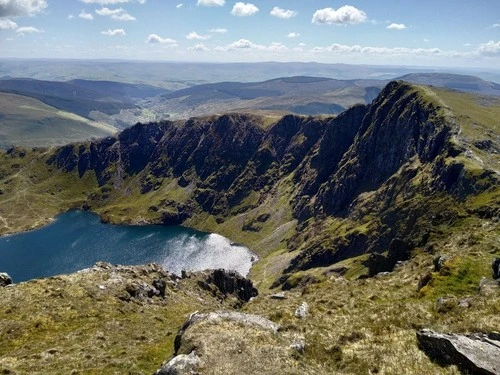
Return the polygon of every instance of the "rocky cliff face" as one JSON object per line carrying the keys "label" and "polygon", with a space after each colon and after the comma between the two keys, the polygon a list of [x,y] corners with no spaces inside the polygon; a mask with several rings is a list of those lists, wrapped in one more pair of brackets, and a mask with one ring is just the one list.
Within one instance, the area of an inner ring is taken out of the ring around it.
{"label": "rocky cliff face", "polygon": [[[289,250],[302,250],[292,260],[286,272],[331,264],[350,257],[367,253],[383,253],[396,238],[405,244],[405,251],[391,250],[391,264],[409,258],[412,248],[425,246],[436,226],[456,219],[460,214],[457,204],[472,194],[480,193],[497,184],[498,176],[492,171],[485,170],[479,174],[469,174],[462,158],[465,151],[455,140],[458,129],[442,104],[427,95],[426,91],[402,82],[391,82],[369,106],[357,105],[335,118],[325,119],[287,115],[266,129],[263,125],[264,120],[256,116],[236,114],[192,119],[184,123],[164,122],[145,125],[139,124],[113,137],[89,144],[64,146],[54,153],[47,163],[68,172],[78,170],[79,176],[94,172],[101,190],[121,188],[129,178],[138,177],[141,195],[162,189],[164,181],[174,180],[187,197],[183,202],[169,201],[170,208],[157,221],[177,224],[198,213],[213,215],[219,222],[262,205],[281,186],[288,186],[287,198],[293,217],[298,220],[298,233],[287,242]],[[101,204],[109,197],[105,194],[94,196],[89,205]],[[256,198],[249,205],[234,209],[253,194]],[[336,230],[331,231],[331,220],[343,220]],[[247,223],[243,230],[253,229],[252,225]]]}

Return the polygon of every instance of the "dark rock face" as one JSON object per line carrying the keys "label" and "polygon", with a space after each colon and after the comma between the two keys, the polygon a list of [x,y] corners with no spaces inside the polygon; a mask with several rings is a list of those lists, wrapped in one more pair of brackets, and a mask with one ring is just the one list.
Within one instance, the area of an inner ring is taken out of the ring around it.
{"label": "dark rock face", "polygon": [[369,257],[365,264],[368,267],[370,276],[373,276],[381,272],[389,272],[393,270],[396,264],[400,261],[404,261],[410,259],[412,245],[398,238],[396,238],[391,241],[387,255],[376,253],[372,253]]}
{"label": "dark rock face", "polygon": [[[245,302],[249,301],[251,297],[255,297],[258,295],[258,291],[250,280],[243,277],[233,271],[228,271],[221,269],[211,271],[211,272],[204,281],[200,281],[199,285],[206,290],[210,290],[215,295],[219,294],[224,298],[231,295],[237,297],[240,301]],[[217,289],[215,290],[211,287],[213,286]]]}
{"label": "dark rock face", "polygon": [[[290,200],[279,205],[291,205],[293,218],[298,221],[299,229],[287,245],[290,250],[302,249],[284,273],[332,264],[347,258],[364,254],[375,254],[368,263],[370,274],[391,271],[396,263],[408,259],[410,243],[417,247],[426,246],[432,226],[452,223],[459,215],[452,203],[449,210],[436,203],[439,199],[461,201],[469,194],[484,190],[498,182],[490,170],[472,178],[460,160],[451,159],[465,151],[451,142],[453,127],[442,115],[438,105],[429,101],[414,86],[400,81],[389,83],[371,105],[356,105],[334,118],[318,118],[287,115],[266,129],[261,118],[252,115],[232,114],[191,119],[183,123],[165,122],[135,125],[116,136],[86,144],[62,146],[49,159],[47,164],[69,172],[77,170],[80,177],[90,171],[95,173],[102,192],[93,193],[86,202],[90,208],[106,199],[118,199],[109,194],[110,182],[116,190],[131,176],[137,175],[142,195],[165,188],[174,178],[189,196],[186,203],[166,202],[149,207],[155,222],[167,225],[179,225],[201,211],[213,215],[218,222],[257,207],[286,184]],[[353,227],[367,215],[377,216],[379,222],[371,228],[346,228],[343,235],[321,236],[321,222],[330,217],[352,219]],[[242,223],[243,230],[260,232],[264,221],[252,220]],[[398,238],[407,245],[392,250],[390,242]],[[496,211],[479,208],[477,215],[494,216]],[[423,169],[429,171],[418,183],[415,179]]]}
{"label": "dark rock face", "polygon": [[417,337],[419,348],[425,352],[431,359],[442,365],[457,365],[464,374],[475,374],[496,375],[500,373],[500,341],[493,336],[489,336],[484,334],[476,334],[468,336],[453,334],[442,334],[427,330],[423,330],[417,333]]}
{"label": "dark rock face", "polygon": [[0,287],[4,287],[13,283],[12,278],[6,273],[0,273]]}
{"label": "dark rock face", "polygon": [[495,258],[492,262],[492,267],[493,279],[498,280],[496,279],[500,279],[500,258]]}

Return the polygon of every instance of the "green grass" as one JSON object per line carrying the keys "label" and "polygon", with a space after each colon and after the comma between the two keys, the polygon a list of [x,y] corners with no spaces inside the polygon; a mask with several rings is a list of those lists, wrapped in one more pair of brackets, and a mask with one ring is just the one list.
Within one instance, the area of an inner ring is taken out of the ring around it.
{"label": "green grass", "polygon": [[15,145],[19,145],[31,147],[38,146],[50,146],[108,136],[114,133],[116,129],[108,125],[94,123],[82,117],[58,109],[45,104],[38,100],[31,98],[14,94],[0,93],[0,112],[2,116],[0,120],[0,148],[5,148]]}

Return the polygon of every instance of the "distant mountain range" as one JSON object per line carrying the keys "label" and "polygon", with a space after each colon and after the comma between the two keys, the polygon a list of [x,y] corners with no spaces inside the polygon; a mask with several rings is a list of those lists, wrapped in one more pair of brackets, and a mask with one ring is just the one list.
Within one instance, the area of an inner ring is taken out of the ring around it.
{"label": "distant mountain range", "polygon": [[105,81],[72,80],[67,82],[49,81],[15,78],[17,79],[6,79],[0,80],[0,91],[15,94],[32,97],[54,107],[74,113],[88,118],[91,111],[98,111],[110,114],[114,114],[119,113],[121,109],[132,108],[137,108],[137,101],[167,92],[167,90],[148,85],[140,84],[133,84]]}
{"label": "distant mountain range", "polygon": [[493,82],[489,82],[477,77],[468,75],[463,75],[440,73],[439,74],[433,73],[413,73],[401,77],[398,79],[413,83],[447,88],[460,91],[476,93],[476,94],[500,96],[500,85]]}
{"label": "distant mountain range", "polygon": [[[2,104],[1,131],[4,137],[1,146],[14,144],[35,145],[48,145],[99,137],[130,126],[138,122],[147,122],[168,119],[186,119],[191,117],[232,112],[249,113],[258,113],[275,116],[291,113],[302,115],[335,115],[356,104],[370,104],[389,80],[369,79],[343,80],[322,77],[302,76],[291,76],[256,82],[222,82],[197,85],[173,91],[151,85],[105,81],[97,81],[77,79],[64,82],[14,78],[0,80],[0,93],[11,94]],[[439,73],[410,73],[397,78],[412,83],[436,86],[483,95],[500,95],[500,85],[474,76]],[[68,133],[66,126],[76,126],[75,122],[83,126],[84,131]],[[29,137],[25,138],[23,129],[30,129]],[[69,123],[68,114],[76,115]],[[22,111],[27,106],[32,109]]]}

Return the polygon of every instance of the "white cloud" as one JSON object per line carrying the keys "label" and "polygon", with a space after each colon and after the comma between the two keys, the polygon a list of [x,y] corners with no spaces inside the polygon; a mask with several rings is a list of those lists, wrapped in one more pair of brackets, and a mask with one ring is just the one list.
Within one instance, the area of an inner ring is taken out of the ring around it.
{"label": "white cloud", "polygon": [[85,12],[85,10],[82,10],[78,16],[80,18],[88,20],[93,20],[94,16],[90,13]]}
{"label": "white cloud", "polygon": [[430,42],[430,39],[425,38],[422,40],[426,43]]}
{"label": "white cloud", "polygon": [[198,0],[197,2],[197,6],[205,6],[209,7],[220,6],[224,6],[225,4],[225,0]]}
{"label": "white cloud", "polygon": [[79,0],[82,2],[88,4],[110,5],[118,4],[123,3],[127,3],[130,1],[128,0]]}
{"label": "white cloud", "polygon": [[177,41],[173,39],[169,38],[163,38],[156,34],[150,34],[147,39],[146,42],[152,44],[167,44],[171,46],[177,46]]}
{"label": "white cloud", "polygon": [[212,33],[227,33],[228,31],[227,29],[223,28],[213,28],[215,29],[208,30]]}
{"label": "white cloud", "polygon": [[290,32],[287,36],[290,38],[294,38],[300,36],[300,33],[294,32]]}
{"label": "white cloud", "polygon": [[184,6],[183,3],[180,3],[176,5],[176,8],[179,9],[183,7]]}
{"label": "white cloud", "polygon": [[125,33],[124,29],[112,29],[114,30],[109,29],[105,31],[100,32],[102,33],[101,34],[109,36],[126,36],[126,31]]}
{"label": "white cloud", "polygon": [[338,55],[372,55],[395,56],[407,56],[411,55],[416,56],[440,56],[444,55],[451,56],[457,56],[457,53],[453,51],[443,51],[437,48],[426,49],[422,48],[414,49],[402,47],[388,48],[390,47],[363,47],[359,45],[343,45],[335,43],[327,47],[314,47],[310,52],[321,53],[332,53]]}
{"label": "white cloud", "polygon": [[43,33],[43,30],[41,30],[35,27],[28,26],[26,27],[20,27],[15,31],[18,33],[24,34],[35,33]]}
{"label": "white cloud", "polygon": [[187,49],[188,51],[199,52],[207,52],[211,50],[202,43],[199,43],[194,46]]}
{"label": "white cloud", "polygon": [[489,56],[496,56],[500,55],[500,41],[498,42],[490,41],[488,42],[480,45],[477,51],[480,55]]}
{"label": "white cloud", "polygon": [[286,10],[278,7],[274,7],[271,11],[270,14],[275,17],[283,19],[289,19],[297,15],[297,12],[292,10]]}
{"label": "white cloud", "polygon": [[225,52],[237,50],[249,50],[270,51],[282,51],[287,50],[286,46],[280,43],[274,42],[267,46],[254,43],[246,39],[242,39],[233,42],[228,45],[224,46],[217,46],[214,50]]}
{"label": "white cloud", "polygon": [[465,43],[464,45],[465,47],[469,47],[473,44],[467,43]]}
{"label": "white cloud", "polygon": [[320,9],[315,12],[312,19],[312,23],[319,24],[357,24],[367,21],[367,16],[365,12],[355,7],[349,5],[345,5],[336,10],[333,8],[327,7],[329,8]]}
{"label": "white cloud", "polygon": [[0,18],[0,30],[14,30],[17,28],[17,24],[9,19],[5,18]]}
{"label": "white cloud", "polygon": [[28,16],[32,16],[44,10],[47,6],[47,0],[0,0],[0,17],[5,17]]}
{"label": "white cloud", "polygon": [[71,14],[69,14],[67,18],[68,19],[72,19],[75,17]]}
{"label": "white cloud", "polygon": [[127,11],[122,8],[112,9],[110,9],[106,7],[103,8],[95,11],[98,15],[103,16],[108,16],[115,20],[124,21],[132,21],[136,20],[136,18],[128,14]]}
{"label": "white cloud", "polygon": [[186,36],[187,39],[192,40],[206,40],[210,38],[210,35],[201,35],[197,34],[194,30],[187,35]]}
{"label": "white cloud", "polygon": [[251,16],[255,14],[259,11],[259,8],[254,5],[255,4],[249,3],[237,2],[233,7],[231,14],[235,16],[239,16],[242,17],[247,16]]}
{"label": "white cloud", "polygon": [[398,30],[402,30],[408,28],[403,24],[392,23],[385,28],[389,29]]}
{"label": "white cloud", "polygon": [[500,27],[500,24],[498,23],[496,23],[491,26],[494,28]]}

